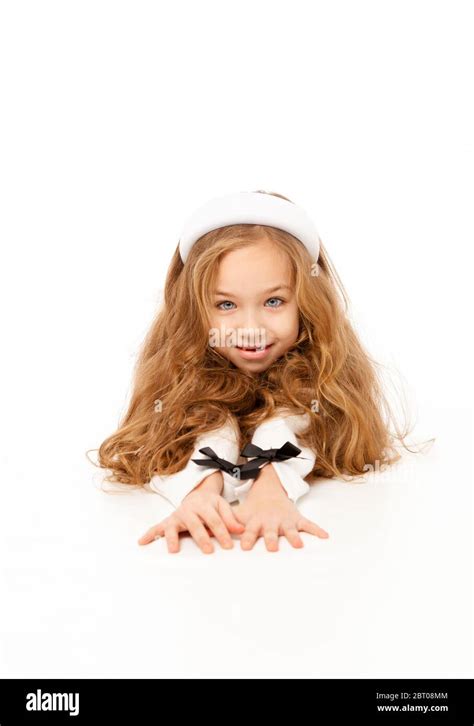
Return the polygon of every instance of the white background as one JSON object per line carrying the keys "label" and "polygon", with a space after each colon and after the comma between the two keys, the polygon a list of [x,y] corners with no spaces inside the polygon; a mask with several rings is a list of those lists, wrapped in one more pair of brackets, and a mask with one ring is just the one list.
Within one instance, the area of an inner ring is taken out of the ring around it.
{"label": "white background", "polygon": [[[473,65],[471,3],[458,1],[322,2],[243,0],[237,2],[22,2],[0,4],[0,213],[2,334],[0,567],[0,676],[5,677],[472,677],[472,335]],[[302,511],[330,532],[328,541],[304,535],[305,549],[295,550],[281,538],[279,553],[267,553],[262,539],[251,552],[220,550],[204,556],[188,537],[178,555],[168,555],[164,540],[140,548],[136,539],[171,510],[158,495],[141,491],[108,496],[97,489],[97,472],[84,455],[115,430],[126,406],[136,354],[156,311],[166,272],[184,217],[211,196],[257,188],[284,194],[310,212],[349,295],[358,332],[373,357],[384,365],[409,402],[415,427],[412,442],[437,437],[427,454],[408,455],[389,473],[373,475],[357,486],[338,481],[319,481],[299,504]]]}

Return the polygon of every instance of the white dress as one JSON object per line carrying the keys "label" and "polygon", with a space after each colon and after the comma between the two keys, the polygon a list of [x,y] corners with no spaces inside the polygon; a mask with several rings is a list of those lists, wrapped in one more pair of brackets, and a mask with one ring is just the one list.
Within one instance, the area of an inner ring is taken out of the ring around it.
{"label": "white dress", "polygon": [[[289,498],[294,502],[309,491],[309,485],[304,479],[314,467],[316,456],[312,450],[298,443],[297,435],[309,425],[309,414],[290,414],[281,408],[274,417],[265,421],[255,429],[251,442],[262,449],[278,449],[288,441],[302,450],[298,456],[284,461],[271,461],[269,465],[274,467],[279,479]],[[209,475],[220,470],[195,463],[192,459],[204,459],[208,457],[198,450],[209,446],[220,458],[236,464],[246,463],[248,459],[239,456],[238,433],[231,418],[227,423],[219,429],[202,435],[196,440],[194,450],[185,467],[178,472],[170,475],[154,475],[146,487],[164,497],[177,508],[185,497]],[[222,495],[229,503],[237,501],[242,502],[256,479],[241,480],[222,470],[224,484]]]}

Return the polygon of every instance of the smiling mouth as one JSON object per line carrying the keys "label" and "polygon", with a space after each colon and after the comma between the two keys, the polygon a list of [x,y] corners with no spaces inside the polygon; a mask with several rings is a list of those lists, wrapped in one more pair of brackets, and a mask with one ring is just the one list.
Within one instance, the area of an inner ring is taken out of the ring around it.
{"label": "smiling mouth", "polygon": [[256,360],[255,361],[265,358],[273,345],[273,343],[266,346],[255,347],[257,346],[249,347],[236,346],[236,350],[238,351],[240,357],[248,361]]}
{"label": "smiling mouth", "polygon": [[250,347],[236,346],[239,350],[250,351],[258,351],[260,352],[274,344],[272,343],[265,346],[254,346]]}

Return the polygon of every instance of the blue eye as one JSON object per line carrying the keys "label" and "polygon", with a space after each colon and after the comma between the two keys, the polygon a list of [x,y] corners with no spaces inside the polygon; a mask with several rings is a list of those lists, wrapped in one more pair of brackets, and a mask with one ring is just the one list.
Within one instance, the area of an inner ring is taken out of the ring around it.
{"label": "blue eye", "polygon": [[228,307],[224,308],[220,306],[225,305],[228,303],[231,305],[235,305],[232,302],[227,300],[228,301],[224,301],[218,304],[217,305],[218,308],[222,310],[228,310],[233,309]]}
{"label": "blue eye", "polygon": [[[275,298],[270,298],[266,301],[267,303],[271,301],[276,301],[282,304],[285,302],[280,298],[273,297]],[[282,306],[279,304],[277,305],[271,305],[268,307],[274,307],[274,308]]]}
{"label": "blue eye", "polygon": [[[232,310],[236,307],[234,303],[228,300],[220,302],[216,306],[217,308],[224,311]],[[277,303],[268,305],[270,307],[275,308],[279,307],[284,303],[283,299],[277,297],[273,297],[268,299],[265,304],[273,301]],[[228,305],[234,307],[227,307]]]}

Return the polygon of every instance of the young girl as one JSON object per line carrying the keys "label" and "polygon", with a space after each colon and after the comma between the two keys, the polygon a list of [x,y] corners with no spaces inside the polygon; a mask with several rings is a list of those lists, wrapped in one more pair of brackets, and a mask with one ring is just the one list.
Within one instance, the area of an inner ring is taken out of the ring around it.
{"label": "young girl", "polygon": [[313,223],[304,210],[280,194],[259,191],[230,194],[210,200],[191,215],[185,223],[167,275],[164,302],[144,342],[137,362],[131,402],[118,430],[99,447],[99,465],[112,471],[107,481],[143,486],[166,497],[176,508],[171,515],[149,529],[138,541],[142,545],[165,536],[169,553],[179,552],[179,532],[188,532],[205,554],[213,551],[212,534],[225,549],[233,546],[232,534],[239,535],[242,549],[251,549],[261,535],[269,551],[278,549],[278,537],[283,534],[295,549],[303,546],[300,530],[326,539],[328,532],[300,514],[295,502],[309,490],[308,481],[315,477],[338,477],[365,473],[371,465],[391,464],[399,459],[388,424],[392,417],[373,363],[362,346],[347,317],[347,297]]}

